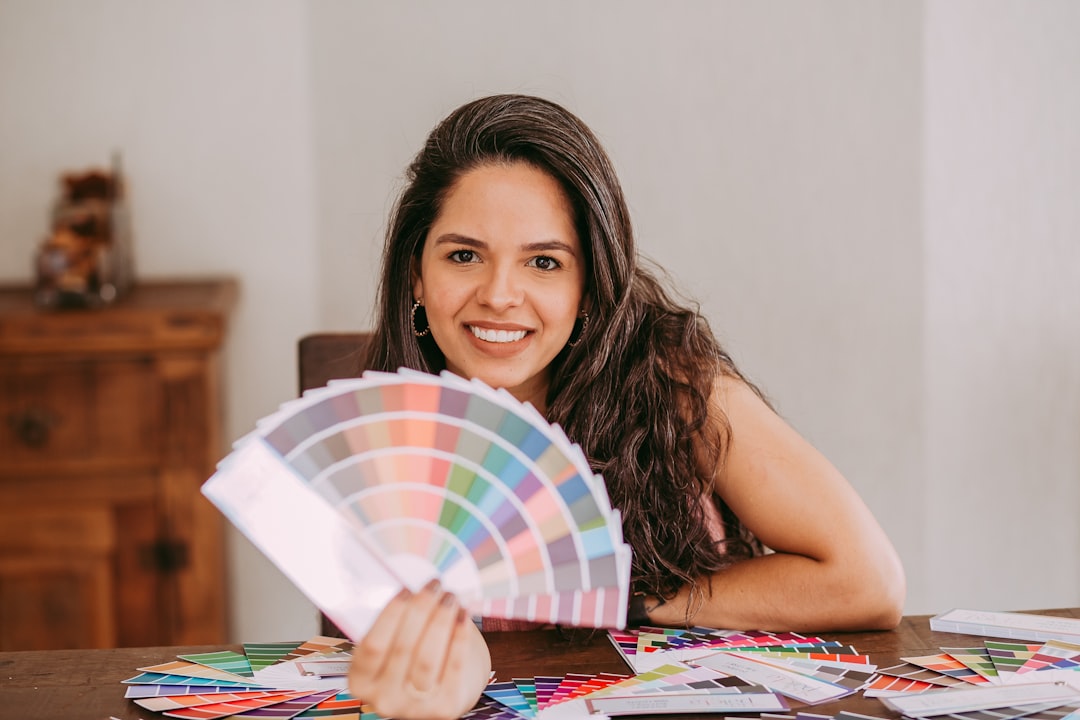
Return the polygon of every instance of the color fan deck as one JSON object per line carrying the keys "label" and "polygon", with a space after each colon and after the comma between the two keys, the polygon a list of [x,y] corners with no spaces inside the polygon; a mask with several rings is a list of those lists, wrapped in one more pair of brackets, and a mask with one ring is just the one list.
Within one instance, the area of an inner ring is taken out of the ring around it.
{"label": "color fan deck", "polygon": [[311,391],[260,421],[255,431],[239,441],[202,490],[296,585],[350,637],[361,637],[385,604],[403,587],[416,590],[435,577],[475,615],[597,627],[621,627],[625,624],[631,554],[623,539],[619,512],[612,510],[602,478],[593,474],[580,448],[530,406],[501,391],[445,373],[439,376],[401,370],[397,373],[370,373]]}

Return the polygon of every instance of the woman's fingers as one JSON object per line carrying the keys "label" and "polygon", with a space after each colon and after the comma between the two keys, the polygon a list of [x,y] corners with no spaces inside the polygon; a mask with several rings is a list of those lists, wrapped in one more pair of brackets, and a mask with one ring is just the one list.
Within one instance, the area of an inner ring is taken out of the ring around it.
{"label": "woman's fingers", "polygon": [[403,589],[386,605],[361,641],[353,649],[349,675],[349,685],[353,694],[362,697],[370,694],[375,687],[388,659],[401,652],[401,647],[396,643],[398,636],[398,627],[409,622],[410,614],[410,605],[413,595],[407,588]]}
{"label": "woman's fingers", "polygon": [[422,645],[418,645],[412,660],[407,669],[406,682],[421,692],[428,692],[442,685],[445,678],[445,661],[455,633],[456,622],[462,611],[454,595],[443,591],[434,608],[422,633]]}
{"label": "woman's fingers", "polygon": [[[470,690],[466,681],[471,669],[470,664],[476,665],[475,648],[469,645],[469,634],[478,636],[472,619],[458,606],[451,624],[451,633],[443,661],[442,676],[443,687],[453,696],[455,704],[465,709],[459,710],[459,715],[475,703],[475,690]],[[489,666],[486,645],[483,645],[483,655],[485,663]]]}
{"label": "woman's fingers", "polygon": [[400,685],[407,690],[422,693],[430,691],[438,680],[445,651],[440,649],[437,659],[432,657],[439,645],[433,645],[430,633],[436,631],[441,608],[445,613],[444,599],[447,595],[437,580],[432,580],[410,599],[408,620],[397,627],[394,641],[397,649],[384,662],[378,676],[378,681],[391,687]]}
{"label": "woman's fingers", "polygon": [[[429,633],[423,638],[424,648],[418,647],[402,684],[375,703],[371,703],[374,710],[383,716],[421,718],[428,720],[452,720],[461,716],[473,707],[486,681],[487,670],[479,683],[471,681],[466,669],[470,658],[483,660],[483,668],[490,668],[490,663],[484,645],[481,659],[476,657],[475,639],[484,642],[454,598],[447,600],[445,594],[435,609],[427,626]],[[443,648],[434,647],[433,634],[440,636],[438,642],[446,644]],[[380,683],[380,692],[388,687],[388,683]],[[429,686],[425,677],[436,677]],[[476,634],[470,638],[469,630]]]}
{"label": "woman's fingers", "polygon": [[[457,718],[474,703],[477,689],[463,682],[462,662],[459,658],[461,645],[471,647],[477,642],[466,630],[475,630],[454,596],[444,591],[436,579],[417,592],[403,591],[386,606],[364,638],[354,647],[349,679],[350,691],[383,717]],[[452,656],[457,660],[451,668],[446,663]]]}

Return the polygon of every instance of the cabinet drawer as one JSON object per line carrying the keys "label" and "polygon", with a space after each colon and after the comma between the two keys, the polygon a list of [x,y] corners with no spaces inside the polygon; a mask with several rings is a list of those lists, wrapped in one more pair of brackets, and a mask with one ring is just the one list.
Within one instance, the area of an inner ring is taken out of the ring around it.
{"label": "cabinet drawer", "polygon": [[128,463],[155,457],[159,449],[160,394],[152,360],[148,358],[114,358],[69,360],[31,356],[14,359],[0,359],[0,469],[31,465],[39,468],[88,461]]}

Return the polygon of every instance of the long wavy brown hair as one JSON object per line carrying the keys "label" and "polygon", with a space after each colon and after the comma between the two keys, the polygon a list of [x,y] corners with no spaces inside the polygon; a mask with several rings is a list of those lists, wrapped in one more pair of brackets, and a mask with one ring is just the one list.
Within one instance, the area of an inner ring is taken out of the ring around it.
{"label": "long wavy brown hair", "polygon": [[[457,109],[436,126],[408,168],[405,187],[391,215],[385,243],[376,321],[365,367],[389,371],[405,367],[437,373],[445,368],[444,356],[429,336],[417,339],[410,310],[413,302],[411,278],[428,232],[455,181],[470,170],[487,164],[525,162],[558,179],[571,203],[578,235],[586,258],[586,301],[590,322],[555,359],[547,400],[549,421],[558,423],[584,450],[594,470],[604,477],[612,504],[621,511],[625,538],[634,550],[632,570],[634,589],[668,599],[685,584],[694,592],[705,586],[700,579],[738,560],[761,553],[761,546],[713,489],[712,469],[720,466],[731,436],[725,419],[720,430],[706,422],[710,392],[719,373],[743,378],[694,304],[676,302],[656,273],[639,262],[627,205],[612,164],[592,131],[576,116],[551,101],[524,95],[500,95],[478,99]],[[702,498],[712,498],[725,525],[725,539],[717,541],[710,535]],[[703,451],[710,462],[699,462]]]}

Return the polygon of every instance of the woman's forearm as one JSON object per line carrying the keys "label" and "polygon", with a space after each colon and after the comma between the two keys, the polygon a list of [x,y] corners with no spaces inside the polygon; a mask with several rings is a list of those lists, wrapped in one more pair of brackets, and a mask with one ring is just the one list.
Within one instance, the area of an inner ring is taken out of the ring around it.
{"label": "woman's forearm", "polygon": [[902,616],[905,591],[904,573],[894,554],[888,552],[881,558],[865,558],[856,563],[837,561],[830,563],[787,553],[774,553],[740,562],[701,582],[695,591],[686,586],[674,597],[649,612],[650,623],[672,626],[693,625],[730,629],[808,632],[888,629],[896,626]]}

